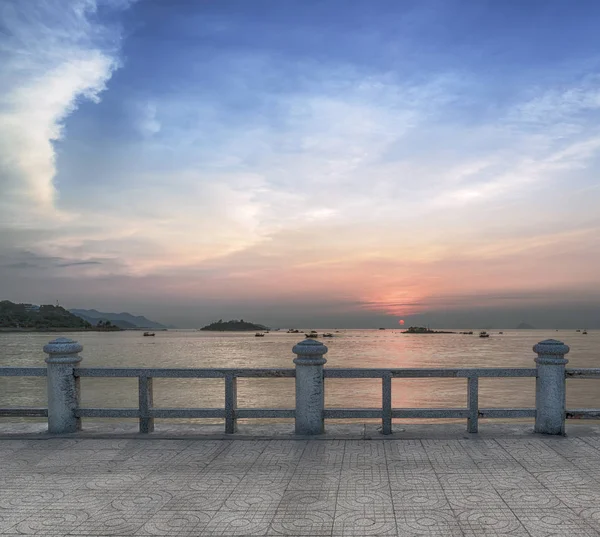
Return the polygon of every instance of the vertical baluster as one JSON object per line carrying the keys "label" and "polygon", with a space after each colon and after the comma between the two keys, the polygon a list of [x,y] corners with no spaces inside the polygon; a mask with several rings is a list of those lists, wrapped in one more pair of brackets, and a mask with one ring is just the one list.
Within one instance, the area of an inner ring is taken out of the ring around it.
{"label": "vertical baluster", "polygon": [[154,419],[149,415],[153,405],[153,380],[151,377],[141,376],[139,378],[139,411],[140,415],[139,420],[139,429],[140,433],[149,433],[154,431]]}
{"label": "vertical baluster", "polygon": [[469,410],[468,425],[467,429],[469,433],[477,433],[478,431],[479,403],[478,405],[478,377],[468,377],[468,408]]}
{"label": "vertical baluster", "polygon": [[226,374],[225,379],[225,434],[234,434],[237,430],[237,420],[236,416],[237,402],[237,378],[232,374]]}
{"label": "vertical baluster", "polygon": [[385,435],[392,434],[392,377],[391,373],[385,373],[382,378],[382,433]]}

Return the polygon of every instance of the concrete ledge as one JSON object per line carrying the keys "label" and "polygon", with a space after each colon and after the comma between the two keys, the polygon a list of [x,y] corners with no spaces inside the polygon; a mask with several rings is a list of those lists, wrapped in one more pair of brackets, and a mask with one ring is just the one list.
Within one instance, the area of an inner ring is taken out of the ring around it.
{"label": "concrete ledge", "polygon": [[[373,423],[328,424],[324,435],[311,436],[295,435],[293,423],[278,423],[262,425],[250,424],[240,424],[235,434],[225,434],[223,425],[157,423],[154,432],[149,434],[139,434],[137,421],[110,423],[86,420],[83,430],[65,435],[48,435],[46,423],[10,423],[0,424],[0,439],[39,439],[66,438],[135,439],[146,440],[161,439],[194,440],[268,440],[272,439],[285,440],[311,439],[316,440],[371,440],[376,441],[414,439],[478,439],[508,437],[532,437],[563,438],[536,434],[533,431],[533,423],[485,423],[482,419],[479,432],[475,434],[467,434],[463,421],[446,424],[394,424],[394,432],[390,435],[381,435],[381,424]],[[567,428],[567,437],[593,436],[600,436],[600,423],[588,423],[582,424],[569,424]]]}

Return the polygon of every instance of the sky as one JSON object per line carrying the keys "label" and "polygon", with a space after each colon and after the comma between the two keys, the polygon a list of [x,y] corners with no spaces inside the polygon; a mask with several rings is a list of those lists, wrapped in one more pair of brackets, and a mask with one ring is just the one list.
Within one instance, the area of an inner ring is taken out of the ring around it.
{"label": "sky", "polygon": [[512,327],[523,321],[538,327],[600,327],[600,3],[595,0],[319,0],[5,0],[0,3],[0,299],[115,312],[128,311],[181,327],[197,327],[216,319],[241,318],[274,326],[391,327],[399,323],[452,327]]}

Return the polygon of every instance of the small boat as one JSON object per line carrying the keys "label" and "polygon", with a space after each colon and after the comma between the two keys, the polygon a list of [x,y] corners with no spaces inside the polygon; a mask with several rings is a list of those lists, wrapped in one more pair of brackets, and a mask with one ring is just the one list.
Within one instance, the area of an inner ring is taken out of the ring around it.
{"label": "small boat", "polygon": [[488,333],[486,331],[482,331],[479,333],[479,337],[482,338],[488,338],[490,337]]}
{"label": "small boat", "polygon": [[330,337],[328,338],[334,337],[332,333],[324,333],[322,337]]}
{"label": "small boat", "polygon": [[581,332],[581,330],[579,329],[577,329],[576,332]]}
{"label": "small boat", "polygon": [[151,332],[145,332],[144,331],[143,336],[155,336],[155,333]]}
{"label": "small boat", "polygon": [[386,330],[386,328],[380,327],[379,330]]}
{"label": "small boat", "polygon": [[502,334],[504,333],[501,331],[497,333]]}
{"label": "small boat", "polygon": [[306,338],[316,338],[318,337],[318,333],[315,331],[311,331],[311,332],[307,334],[305,333]]}
{"label": "small boat", "polygon": [[586,329],[585,328],[582,332],[582,335],[587,335],[587,333],[588,333]]}
{"label": "small boat", "polygon": [[299,333],[300,331],[296,329],[288,329],[287,333]]}
{"label": "small boat", "polygon": [[255,333],[255,337],[263,337],[266,335],[263,333]]}

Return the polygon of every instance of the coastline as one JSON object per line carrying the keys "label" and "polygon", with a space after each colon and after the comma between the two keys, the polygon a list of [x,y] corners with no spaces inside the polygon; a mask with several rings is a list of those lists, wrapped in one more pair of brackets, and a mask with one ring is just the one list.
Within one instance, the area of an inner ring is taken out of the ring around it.
{"label": "coastline", "polygon": [[4,327],[0,327],[0,333],[43,333],[66,332],[120,332],[125,331],[124,329],[112,330],[108,330],[93,328],[75,328],[71,327],[67,328],[61,327],[39,328],[22,328]]}

